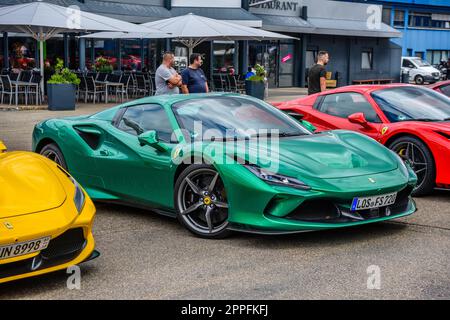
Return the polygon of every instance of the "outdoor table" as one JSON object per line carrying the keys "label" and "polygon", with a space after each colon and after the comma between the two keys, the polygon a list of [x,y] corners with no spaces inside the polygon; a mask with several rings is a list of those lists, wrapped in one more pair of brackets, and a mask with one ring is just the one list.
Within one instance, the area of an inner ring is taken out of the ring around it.
{"label": "outdoor table", "polygon": [[106,93],[105,94],[105,103],[108,103],[108,87],[121,87],[121,102],[123,102],[124,98],[124,84],[119,82],[100,81],[96,81],[94,82],[105,86]]}
{"label": "outdoor table", "polygon": [[[15,102],[17,107],[18,105],[18,91],[19,87],[25,87],[26,92],[27,92],[28,88],[31,87],[36,87],[36,105],[38,105],[38,83],[27,82],[23,81],[11,81],[11,85],[15,87]],[[27,93],[25,93],[25,105],[28,105],[28,97]]]}

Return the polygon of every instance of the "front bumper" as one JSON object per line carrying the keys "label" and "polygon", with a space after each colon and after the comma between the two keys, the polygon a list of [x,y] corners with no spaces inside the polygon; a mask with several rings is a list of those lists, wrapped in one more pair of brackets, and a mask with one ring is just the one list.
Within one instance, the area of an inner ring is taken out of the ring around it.
{"label": "front bumper", "polygon": [[[416,206],[410,195],[417,181],[412,172],[407,178],[399,169],[388,172],[376,174],[370,176],[376,183],[369,183],[367,176],[361,176],[337,179],[320,180],[322,188],[314,187],[310,190],[301,190],[288,187],[271,186],[244,171],[232,176],[222,175],[226,177],[225,182],[229,204],[229,229],[247,232],[266,234],[279,234],[331,229],[372,223],[394,219],[409,215],[416,211]],[[387,209],[383,207],[373,210],[351,212],[350,208],[354,197],[364,197],[380,195],[397,192],[396,202]]]}
{"label": "front bumper", "polygon": [[[296,208],[286,216],[280,217],[264,213],[257,225],[234,223],[230,225],[230,230],[245,232],[263,234],[285,234],[324,230],[362,225],[390,220],[410,215],[417,211],[416,205],[413,199],[409,195],[401,206],[384,207],[374,210],[366,210],[359,212],[353,212],[333,202],[338,209],[335,215],[331,212],[327,211],[324,204],[324,209],[302,215],[300,211]],[[320,201],[327,202],[324,199]]]}
{"label": "front bumper", "polygon": [[431,75],[428,75],[424,76],[424,78],[425,82],[432,83],[434,83],[440,81],[440,75],[436,76]]}
{"label": "front bumper", "polygon": [[[17,233],[8,238],[4,238],[0,239],[0,244],[4,244],[13,243],[15,240],[26,241],[51,235],[51,239],[48,247],[44,250],[31,254],[3,260],[0,260],[0,283],[36,276],[60,270],[64,270],[71,266],[90,260],[98,256],[95,250],[95,242],[92,232],[92,228],[95,212],[95,208],[91,200],[87,198],[84,208],[80,215],[73,221],[62,226],[65,216],[69,216],[69,212],[64,212],[64,206],[57,209],[46,212],[17,217],[7,219],[17,228]],[[34,226],[34,232],[25,232],[22,234],[21,229],[30,231],[29,226]],[[43,224],[42,221],[53,221],[49,224]]]}

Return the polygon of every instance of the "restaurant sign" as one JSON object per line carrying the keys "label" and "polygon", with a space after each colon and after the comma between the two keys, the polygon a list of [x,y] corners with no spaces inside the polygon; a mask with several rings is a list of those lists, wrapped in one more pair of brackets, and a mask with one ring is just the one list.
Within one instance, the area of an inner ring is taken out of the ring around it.
{"label": "restaurant sign", "polygon": [[298,16],[300,13],[302,5],[303,0],[290,0],[292,1],[286,0],[287,1],[279,0],[270,1],[258,0],[249,0],[250,8],[250,12],[258,14],[264,14],[290,16]]}

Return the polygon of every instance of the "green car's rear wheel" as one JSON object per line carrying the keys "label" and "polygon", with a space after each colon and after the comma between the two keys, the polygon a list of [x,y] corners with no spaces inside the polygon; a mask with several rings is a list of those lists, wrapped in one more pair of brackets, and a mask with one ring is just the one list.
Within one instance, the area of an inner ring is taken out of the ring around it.
{"label": "green car's rear wheel", "polygon": [[59,148],[56,144],[52,143],[46,145],[41,149],[40,154],[45,157],[53,161],[59,165],[67,171],[67,167],[66,162],[64,156]]}
{"label": "green car's rear wheel", "polygon": [[228,236],[230,232],[227,228],[228,226],[228,203],[224,185],[218,172],[211,165],[193,165],[187,168],[180,176],[177,180],[175,187],[175,204],[178,214],[179,221],[190,231],[198,236],[206,238],[222,238]]}

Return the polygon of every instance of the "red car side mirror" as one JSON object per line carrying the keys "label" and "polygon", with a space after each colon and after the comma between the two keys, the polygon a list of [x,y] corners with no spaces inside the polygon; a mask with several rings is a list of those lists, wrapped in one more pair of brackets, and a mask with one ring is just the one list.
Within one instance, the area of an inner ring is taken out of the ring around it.
{"label": "red car side mirror", "polygon": [[356,113],[349,116],[348,117],[349,122],[356,124],[358,124],[367,129],[373,129],[373,127],[366,119],[363,113]]}

